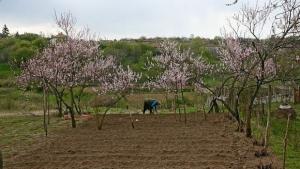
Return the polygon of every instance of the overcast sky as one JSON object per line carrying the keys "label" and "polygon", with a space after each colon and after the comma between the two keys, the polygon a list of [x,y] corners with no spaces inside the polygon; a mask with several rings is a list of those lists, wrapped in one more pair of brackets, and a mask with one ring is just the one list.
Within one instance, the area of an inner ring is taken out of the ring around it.
{"label": "overcast sky", "polygon": [[11,32],[31,32],[38,33],[42,32],[47,35],[56,33],[57,29],[54,22],[54,11],[57,11],[57,13],[70,11],[76,18],[78,27],[87,26],[94,32],[98,34],[102,39],[138,38],[142,36],[151,37],[161,36],[166,37],[189,37],[192,33],[196,36],[213,38],[220,35],[220,31],[227,23],[227,18],[230,18],[240,7],[242,3],[232,6],[226,6],[225,4],[234,0],[0,0],[0,26],[7,25]]}

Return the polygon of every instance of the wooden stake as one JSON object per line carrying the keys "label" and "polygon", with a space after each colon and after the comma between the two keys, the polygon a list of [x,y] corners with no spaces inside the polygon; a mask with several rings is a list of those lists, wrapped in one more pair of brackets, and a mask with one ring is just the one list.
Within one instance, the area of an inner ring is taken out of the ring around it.
{"label": "wooden stake", "polygon": [[126,106],[127,112],[129,112],[131,123],[133,130],[135,128],[134,123],[131,112],[129,110],[129,106],[128,105]]}
{"label": "wooden stake", "polygon": [[47,102],[46,100],[47,112],[47,124],[50,125],[50,112],[49,99],[49,92],[47,89],[46,94],[47,94],[46,98]]}
{"label": "wooden stake", "polygon": [[187,123],[187,116],[186,107],[186,103],[184,97],[183,88],[182,81],[180,84],[181,95],[183,104],[184,108],[183,106],[184,112],[184,122],[186,126]]}
{"label": "wooden stake", "polygon": [[172,102],[172,108],[174,112],[175,121],[177,121],[176,110],[176,105],[175,101],[176,102],[174,97],[174,100]]}
{"label": "wooden stake", "polygon": [[203,107],[203,111],[204,119],[205,121],[207,118],[206,114],[205,105],[203,105],[202,109]]}
{"label": "wooden stake", "polygon": [[46,101],[47,103],[46,89],[44,88],[46,88],[44,85],[43,90],[43,124],[46,137],[48,134],[47,124],[46,119],[47,105]]}
{"label": "wooden stake", "polygon": [[270,126],[270,120],[271,110],[272,94],[272,90],[271,85],[269,85],[268,90],[268,106],[267,119],[267,123],[265,131],[264,146],[265,150],[267,148],[268,144],[268,142],[270,134],[269,130]]}
{"label": "wooden stake", "polygon": [[290,116],[292,115],[289,114],[288,116],[286,128],[284,139],[284,143],[283,158],[283,169],[285,169],[286,159],[287,149],[286,151],[287,147],[288,140],[287,136],[288,138],[288,132],[289,128]]}

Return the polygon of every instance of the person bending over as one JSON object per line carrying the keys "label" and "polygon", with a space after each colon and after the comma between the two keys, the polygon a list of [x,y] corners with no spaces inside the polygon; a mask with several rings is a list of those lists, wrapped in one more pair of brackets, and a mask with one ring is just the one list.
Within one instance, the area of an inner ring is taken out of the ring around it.
{"label": "person bending over", "polygon": [[145,100],[144,102],[144,106],[143,113],[144,115],[146,111],[148,110],[150,111],[150,115],[151,113],[152,115],[154,110],[157,114],[158,113],[157,108],[160,104],[157,100],[153,99],[149,100]]}

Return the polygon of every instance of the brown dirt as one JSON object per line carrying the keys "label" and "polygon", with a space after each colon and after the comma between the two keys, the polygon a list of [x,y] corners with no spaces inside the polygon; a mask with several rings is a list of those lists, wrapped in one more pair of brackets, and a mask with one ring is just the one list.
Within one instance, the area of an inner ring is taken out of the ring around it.
{"label": "brown dirt", "polygon": [[13,156],[5,158],[5,168],[10,169],[54,169],[58,168],[75,169],[93,169],[97,168],[108,169],[130,169],[151,168],[155,169],[170,168],[187,169],[191,168],[204,169],[224,169],[226,168],[239,169],[257,168],[260,163],[267,164],[273,163],[273,168],[278,168],[278,160],[272,156],[260,158],[255,157],[255,151],[260,148],[253,145],[251,139],[246,139],[242,133],[234,132],[235,127],[233,123],[227,119],[221,116],[209,116],[207,121],[201,120],[195,121],[194,116],[190,118],[186,127],[183,122],[175,121],[174,115],[133,115],[135,122],[135,129],[131,128],[129,115],[108,115],[105,121],[104,129],[99,132],[96,128],[96,121],[92,120],[82,124],[78,128],[74,129],[68,128],[42,139],[37,140],[36,144],[32,145],[28,145],[28,150]]}

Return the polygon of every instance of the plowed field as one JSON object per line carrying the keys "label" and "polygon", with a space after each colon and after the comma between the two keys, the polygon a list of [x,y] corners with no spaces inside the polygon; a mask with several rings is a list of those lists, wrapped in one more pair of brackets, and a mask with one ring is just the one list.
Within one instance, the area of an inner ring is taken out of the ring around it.
{"label": "plowed field", "polygon": [[5,168],[10,169],[58,169],[62,168],[69,169],[95,169],[99,168],[108,169],[139,169],[146,168],[161,169],[165,168],[188,169],[193,168],[202,169],[223,169],[227,168],[238,169],[256,169],[260,163],[267,164],[273,163],[273,168],[279,168],[278,161],[275,157],[271,156],[262,158],[255,157],[255,151],[261,148],[254,146],[250,139],[246,139],[242,133],[235,132],[235,126],[232,121],[220,115],[210,115],[207,120],[200,119],[196,120],[193,116],[188,117],[188,122],[186,127],[183,122],[176,121],[174,115],[133,115],[135,129],[132,129],[129,115],[107,115],[102,131],[97,130],[95,120],[88,121],[80,125],[75,129],[67,128],[51,134],[47,138],[43,138],[36,140],[36,144],[28,145],[27,150],[18,154],[5,158]]}

